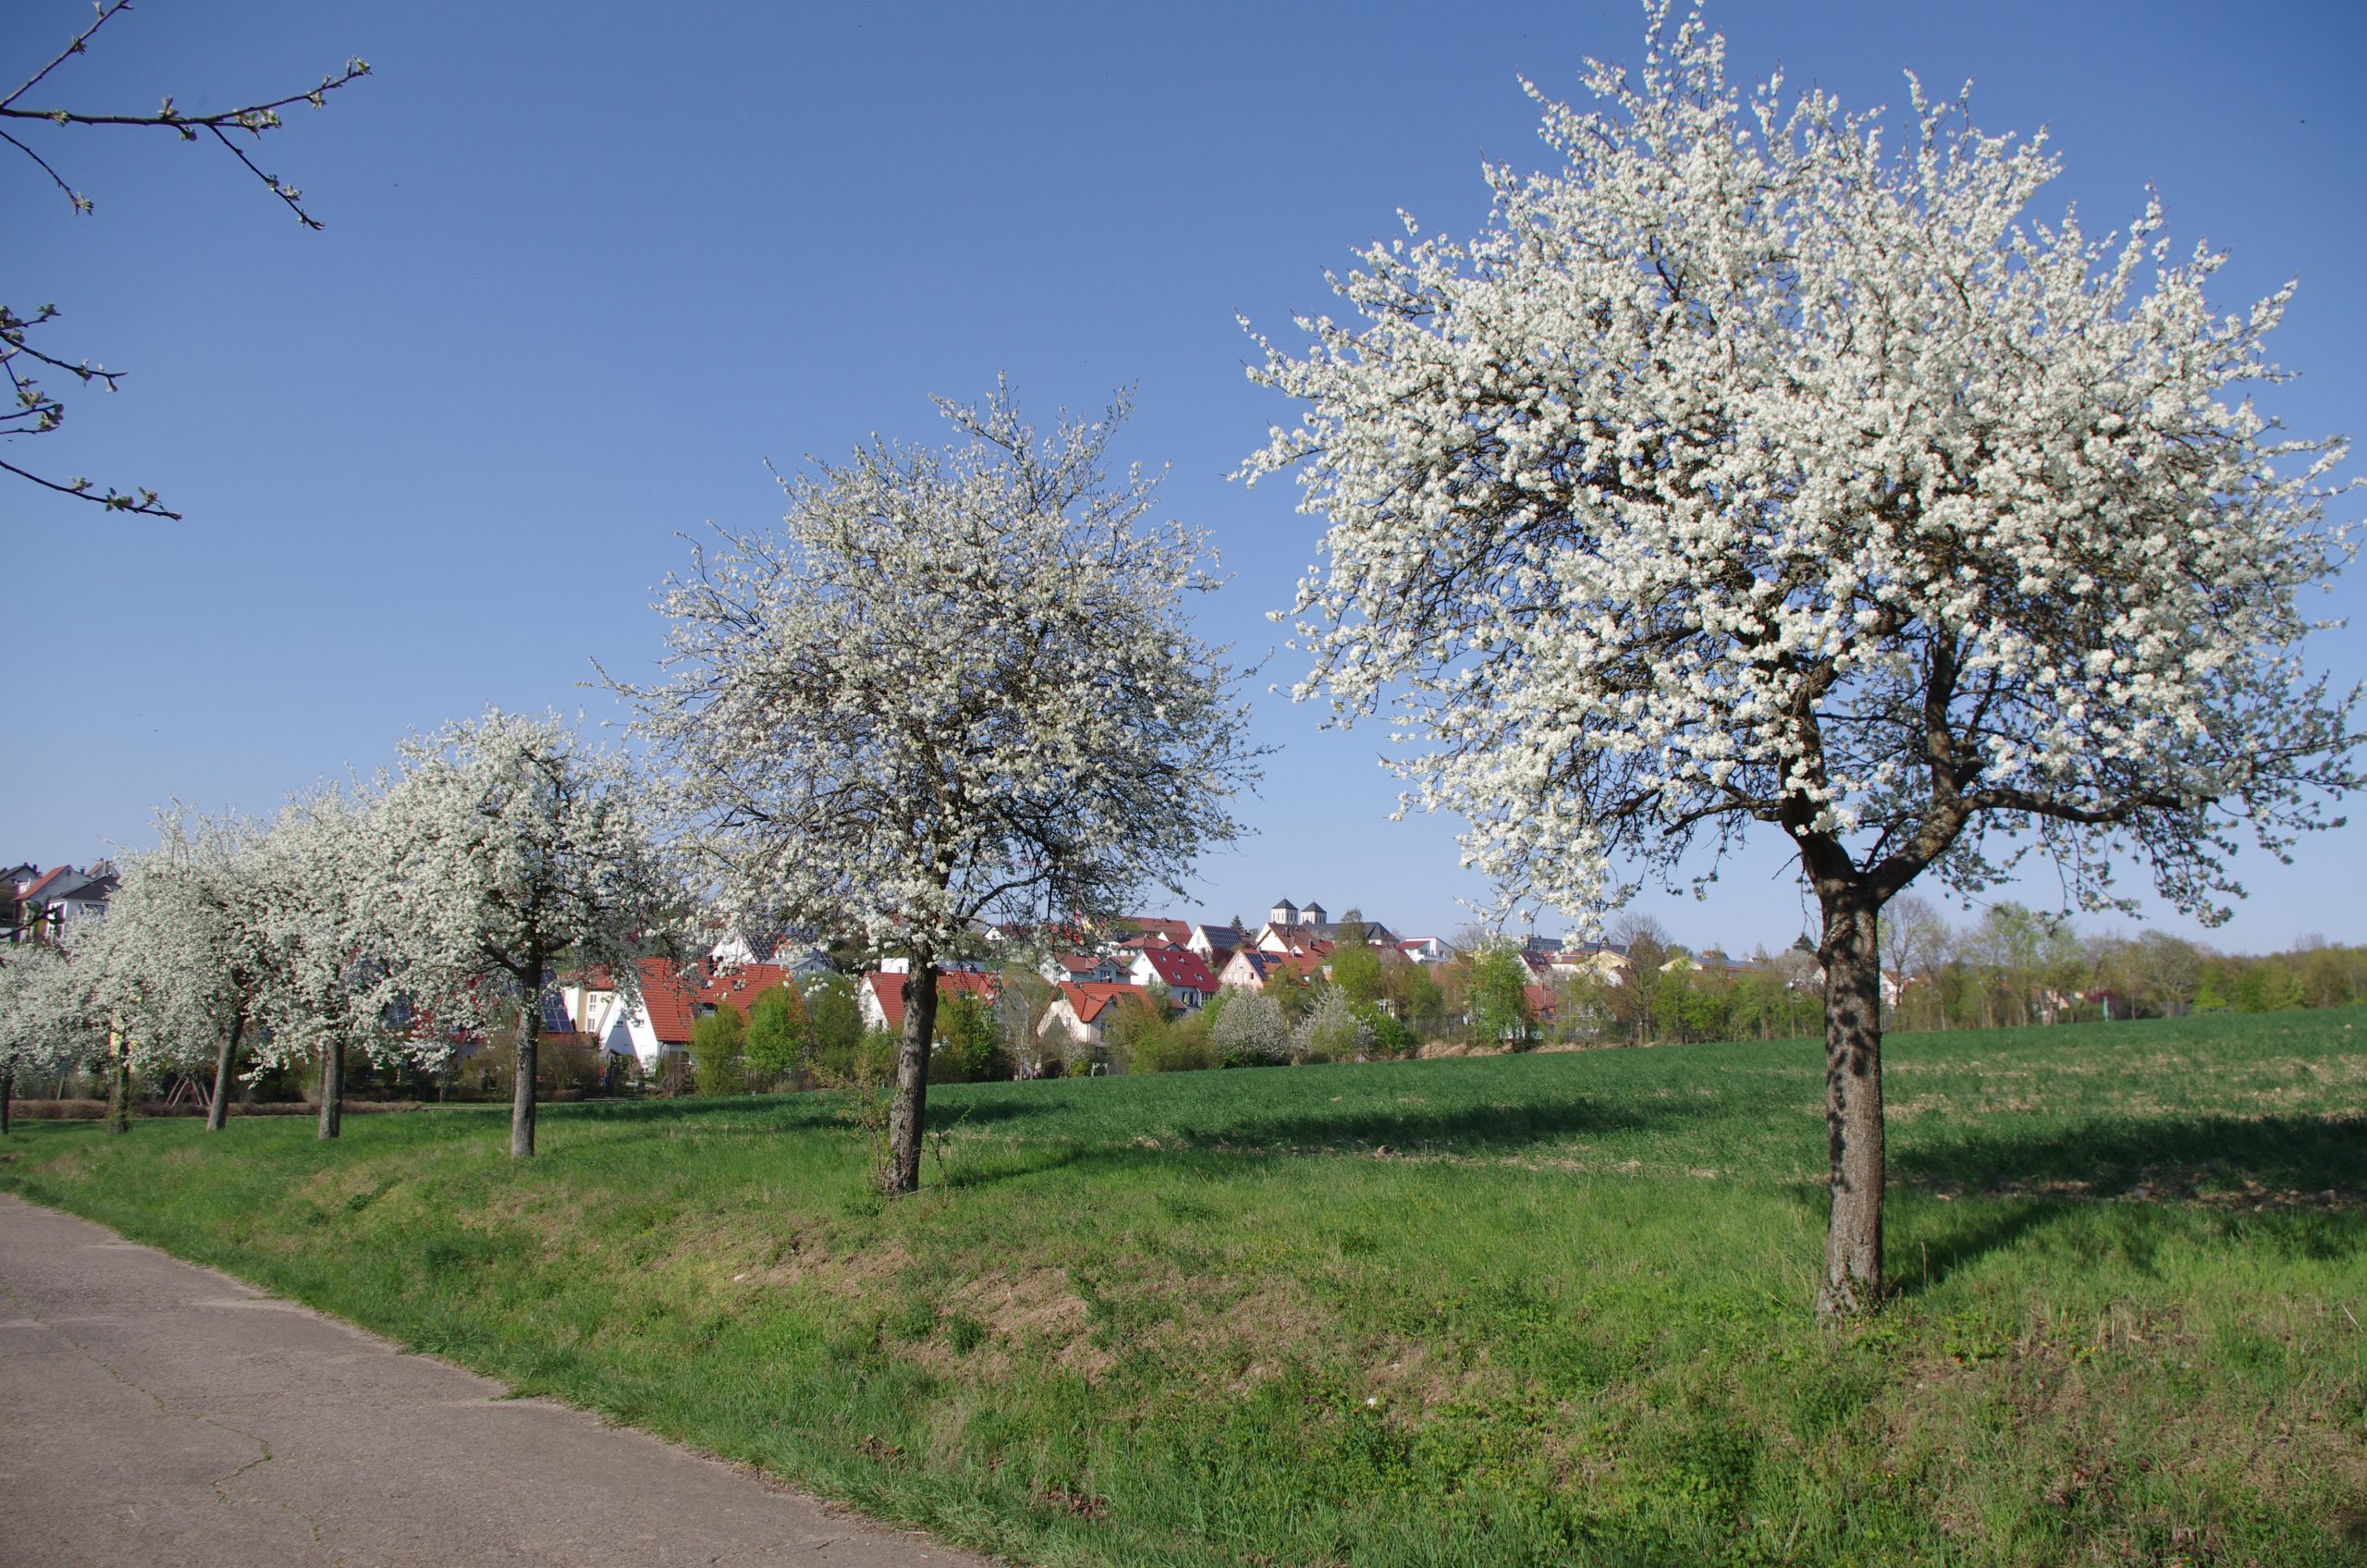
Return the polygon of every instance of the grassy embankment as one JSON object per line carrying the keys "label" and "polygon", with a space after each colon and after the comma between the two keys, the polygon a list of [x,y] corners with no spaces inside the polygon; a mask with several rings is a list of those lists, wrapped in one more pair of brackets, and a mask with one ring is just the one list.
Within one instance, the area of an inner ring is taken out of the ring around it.
{"label": "grassy embankment", "polygon": [[1808,1316],[1823,1218],[1818,1047],[1803,1042],[978,1086],[931,1092],[950,1133],[933,1192],[889,1206],[864,1192],[861,1147],[820,1096],[549,1109],[540,1158],[513,1170],[498,1108],[354,1120],[329,1148],[292,1121],[143,1124],[118,1139],[90,1124],[28,1125],[8,1141],[0,1182],[509,1380],[768,1469],[950,1538],[1047,1563],[2360,1563],[2367,1537],[2367,1010],[1894,1038],[1890,1043],[1895,1302],[1870,1323],[1829,1332]]}

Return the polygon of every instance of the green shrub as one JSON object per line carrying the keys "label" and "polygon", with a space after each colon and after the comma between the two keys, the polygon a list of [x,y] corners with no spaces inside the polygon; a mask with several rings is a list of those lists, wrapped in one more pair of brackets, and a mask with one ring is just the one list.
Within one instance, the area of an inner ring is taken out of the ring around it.
{"label": "green shrub", "polygon": [[991,1008],[976,997],[963,992],[942,999],[938,1014],[929,1074],[931,1083],[988,1082],[1008,1079],[1013,1076],[1007,1053],[1003,1050]]}
{"label": "green shrub", "polygon": [[1419,1044],[1415,1034],[1400,1020],[1376,1004],[1368,1004],[1355,1010],[1355,1015],[1368,1035],[1370,1054],[1378,1057],[1399,1058],[1412,1055]]}
{"label": "green shrub", "polygon": [[746,1021],[733,1007],[724,1006],[693,1023],[691,1049],[694,1077],[700,1094],[721,1095],[739,1093],[744,1085]]}
{"label": "green shrub", "polygon": [[1195,1027],[1197,1020],[1164,1028],[1135,1044],[1129,1064],[1131,1072],[1152,1073],[1199,1071],[1213,1067],[1213,1055],[1205,1027]]}
{"label": "green shrub", "polygon": [[750,1002],[744,1050],[746,1071],[754,1087],[775,1087],[806,1063],[813,1046],[813,1025],[802,998],[794,987],[782,983],[766,990]]}

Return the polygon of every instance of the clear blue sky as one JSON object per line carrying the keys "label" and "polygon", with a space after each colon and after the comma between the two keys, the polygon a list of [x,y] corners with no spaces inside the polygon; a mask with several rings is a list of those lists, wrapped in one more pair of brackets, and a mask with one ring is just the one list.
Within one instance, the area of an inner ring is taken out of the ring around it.
{"label": "clear blue sky", "polygon": [[[1485,218],[1482,158],[1534,168],[1546,156],[1515,75],[1570,97],[1585,54],[1636,61],[1642,22],[1627,0],[1521,6],[512,6],[145,0],[53,80],[72,106],[219,105],[310,82],[359,54],[376,72],[264,144],[264,165],[300,186],[327,231],[310,235],[219,151],[132,131],[63,131],[36,142],[99,206],[80,220],[21,158],[0,159],[4,299],[62,308],[51,342],[129,374],[116,397],[70,389],[66,432],[11,445],[11,460],[159,489],[185,523],[126,520],[13,483],[0,488],[0,537],[17,636],[2,707],[12,764],[0,789],[0,857],[83,861],[144,836],[149,807],[166,797],[259,812],[316,777],[386,763],[399,734],[496,704],[613,715],[590,669],[644,670],[659,643],[649,590],[686,556],[676,530],[760,525],[781,508],[762,460],[841,455],[869,431],[937,440],[928,395],[978,396],[1004,371],[1040,415],[1139,387],[1125,455],[1171,466],[1169,508],[1213,533],[1236,580],[1208,609],[1208,631],[1262,657],[1317,533],[1282,484],[1246,492],[1225,477],[1291,408],[1245,383],[1239,312],[1270,331],[1332,302],[1320,276],[1410,211],[1429,229],[1466,235]],[[2075,199],[2093,232],[2118,226],[2157,184],[2177,238],[2233,247],[2221,302],[2232,310],[2295,275],[2302,286],[2276,343],[2301,380],[2268,399],[2300,431],[2367,433],[2367,8],[2356,5],[1728,3],[1712,10],[1743,78],[1777,64],[1859,104],[1904,103],[1903,66],[1939,92],[1974,77],[1976,119],[1989,130],[2050,129],[2067,166],[2047,211]],[[1254,917],[1280,895],[1446,931],[1480,888],[1456,869],[1452,821],[1386,822],[1397,786],[1373,765],[1378,735],[1329,733],[1258,681],[1258,734],[1277,748],[1247,843],[1204,866],[1202,906]],[[2309,931],[2367,941],[2367,825],[2312,840],[2299,867],[2247,866],[2253,899],[2214,940],[2261,950]],[[1647,899],[1682,940],[1780,946],[1801,929],[1801,901],[1778,843],[1731,865],[1712,900]],[[81,0],[12,0],[0,14],[0,72],[15,82],[88,17]],[[2358,629],[2324,638],[2320,658],[2347,681],[2367,675]],[[2367,594],[2355,570],[2327,606],[2356,616]],[[1301,667],[1283,648],[1267,676],[1286,684]]]}

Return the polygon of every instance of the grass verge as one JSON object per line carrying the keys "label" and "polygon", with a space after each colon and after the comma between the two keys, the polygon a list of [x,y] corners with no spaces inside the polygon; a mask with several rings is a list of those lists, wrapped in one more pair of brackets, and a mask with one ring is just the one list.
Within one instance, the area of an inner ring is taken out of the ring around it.
{"label": "grass verge", "polygon": [[2358,1011],[1891,1038],[1893,1304],[1870,1322],[1826,1330],[1807,1311],[1821,1244],[1820,1060],[1805,1041],[933,1089],[941,1153],[927,1193],[890,1205],[865,1192],[860,1149],[822,1096],[548,1108],[538,1158],[513,1169],[497,1109],[356,1120],[334,1146],[290,1122],[142,1123],[127,1138],[72,1122],[24,1126],[0,1156],[0,1183],[511,1382],[770,1470],[880,1515],[1033,1562],[1068,1564],[1948,1563],[2358,1564],[2367,1549],[2367,1011]]}

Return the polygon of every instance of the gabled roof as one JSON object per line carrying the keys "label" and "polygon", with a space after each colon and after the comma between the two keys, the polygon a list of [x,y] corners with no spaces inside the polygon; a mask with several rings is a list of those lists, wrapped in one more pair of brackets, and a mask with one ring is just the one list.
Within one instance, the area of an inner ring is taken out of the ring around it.
{"label": "gabled roof", "polygon": [[1286,950],[1329,953],[1336,944],[1333,939],[1323,935],[1327,931],[1336,931],[1336,926],[1307,924],[1278,925],[1269,923],[1260,932],[1269,932],[1283,944]]}
{"label": "gabled roof", "polygon": [[79,884],[66,888],[54,896],[55,902],[92,902],[104,903],[119,887],[119,878],[112,872],[97,876],[85,876],[80,878]]}
{"label": "gabled roof", "polygon": [[[904,1020],[903,990],[907,974],[875,972],[865,974],[865,981],[871,989],[890,1033],[901,1033]],[[938,989],[940,1002],[950,996],[967,994],[991,1003],[1000,991],[1000,975],[975,972],[941,972],[938,976]]]}
{"label": "gabled roof", "polygon": [[779,932],[759,933],[739,931],[730,934],[738,937],[756,963],[768,964],[773,960],[776,949],[787,938],[787,934]]}
{"label": "gabled roof", "polygon": [[60,879],[79,876],[70,866],[58,866],[38,876],[19,897],[28,901],[54,895],[64,886]]}
{"label": "gabled roof", "polygon": [[1190,924],[1180,920],[1159,917],[1128,916],[1120,918],[1120,925],[1132,927],[1136,934],[1143,936],[1156,936],[1179,945],[1188,938],[1191,928]]}
{"label": "gabled roof", "polygon": [[1146,949],[1144,955],[1161,981],[1171,987],[1187,987],[1205,993],[1213,991],[1217,986],[1215,981],[1201,955],[1189,949],[1178,947]]}
{"label": "gabled roof", "polygon": [[1235,950],[1226,961],[1226,967],[1238,963],[1245,964],[1261,981],[1282,962],[1281,955],[1268,952],[1262,949],[1244,947]]}
{"label": "gabled roof", "polygon": [[1060,988],[1080,1022],[1088,1024],[1093,1023],[1109,1009],[1128,997],[1147,998],[1147,990],[1143,986],[1127,984],[1062,982]]}
{"label": "gabled roof", "polygon": [[1275,956],[1276,967],[1288,969],[1302,976],[1312,976],[1323,967],[1326,957],[1331,949],[1332,943],[1317,943],[1310,948]]}
{"label": "gabled roof", "polygon": [[709,1006],[730,1005],[744,1013],[756,996],[775,986],[788,983],[789,975],[786,967],[766,963],[753,963],[717,972],[700,988],[696,998],[699,1003]]}
{"label": "gabled roof", "polygon": [[696,989],[669,959],[644,959],[638,963],[642,1001],[656,1038],[664,1045],[688,1047],[696,1017]]}

